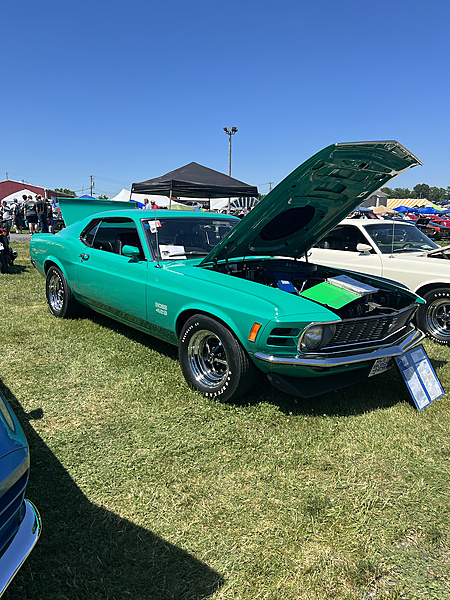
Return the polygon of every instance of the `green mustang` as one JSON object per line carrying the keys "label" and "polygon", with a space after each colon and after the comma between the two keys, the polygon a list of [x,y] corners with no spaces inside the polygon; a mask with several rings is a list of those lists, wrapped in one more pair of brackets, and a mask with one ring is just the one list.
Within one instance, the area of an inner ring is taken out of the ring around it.
{"label": "green mustang", "polygon": [[330,145],[300,166],[263,199],[244,219],[210,213],[158,210],[129,210],[130,203],[68,199],[60,204],[67,227],[57,234],[33,235],[30,251],[32,263],[46,278],[46,295],[50,312],[57,317],[74,317],[84,305],[178,346],[181,369],[188,384],[206,396],[226,400],[239,397],[249,390],[262,370],[275,387],[298,396],[309,397],[361,381],[390,367],[392,360],[417,344],[425,337],[410,324],[422,300],[402,286],[386,280],[308,263],[308,250],[352,210],[395,176],[421,162],[397,142],[363,142]]}

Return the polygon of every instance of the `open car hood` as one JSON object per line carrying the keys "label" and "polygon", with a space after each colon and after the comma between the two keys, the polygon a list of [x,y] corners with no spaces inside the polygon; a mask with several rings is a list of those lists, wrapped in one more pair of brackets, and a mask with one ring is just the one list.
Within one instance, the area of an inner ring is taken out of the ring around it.
{"label": "open car hood", "polygon": [[260,256],[281,256],[298,258],[307,252],[309,248],[372,194],[397,175],[421,163],[416,157],[396,141],[337,143],[327,147],[302,164],[260,201],[257,205],[208,255],[200,264],[205,266],[218,261],[241,257]]}

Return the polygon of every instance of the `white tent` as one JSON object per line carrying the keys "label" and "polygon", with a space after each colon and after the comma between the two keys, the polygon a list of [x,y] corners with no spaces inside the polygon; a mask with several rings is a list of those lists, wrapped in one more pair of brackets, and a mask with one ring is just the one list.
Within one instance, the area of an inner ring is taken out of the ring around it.
{"label": "white tent", "polygon": [[34,199],[36,195],[36,193],[31,191],[27,188],[23,188],[23,189],[17,192],[15,192],[3,198],[2,203],[6,200],[7,203],[9,204],[13,202],[15,198],[17,199],[19,203],[22,203],[22,195],[31,195]]}
{"label": "white tent", "polygon": [[[143,204],[145,198],[152,200],[160,207],[169,207],[170,201],[167,196],[154,195],[135,193],[131,193],[131,201]],[[171,201],[171,209],[180,209],[193,210],[205,205],[205,199],[190,198],[178,199],[189,203],[188,205],[177,203],[175,199]],[[254,206],[257,202],[257,198],[241,198],[231,198],[230,206],[233,211]],[[211,210],[224,210],[228,209],[229,198],[210,199],[210,206]],[[130,191],[123,188],[121,192],[111,199],[113,201],[130,201]]]}
{"label": "white tent", "polygon": [[[173,210],[174,209],[194,210],[199,207],[196,204],[187,206],[176,202],[174,199],[170,203],[170,199],[166,196],[132,193],[131,198],[131,202],[137,202],[143,205],[146,197],[149,201],[153,201],[160,207],[169,208],[169,204]],[[130,201],[130,191],[122,188],[122,191],[110,200],[114,201]],[[189,198],[189,202],[195,201],[195,199]]]}
{"label": "white tent", "polygon": [[[251,208],[257,204],[258,200],[257,198],[238,197],[236,198],[230,198],[230,207],[232,211],[233,211]],[[228,208],[229,198],[222,198],[220,199],[211,199],[211,210],[223,210]]]}

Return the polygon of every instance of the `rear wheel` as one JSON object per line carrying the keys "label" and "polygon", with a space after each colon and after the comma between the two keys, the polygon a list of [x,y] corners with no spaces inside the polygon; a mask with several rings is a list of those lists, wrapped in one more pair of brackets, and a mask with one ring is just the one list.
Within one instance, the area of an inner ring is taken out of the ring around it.
{"label": "rear wheel", "polygon": [[224,325],[212,318],[205,315],[196,315],[188,320],[182,330],[179,342],[179,358],[183,374],[189,386],[200,392],[207,397],[216,398],[222,401],[227,401],[243,395],[255,382],[259,372],[236,337]]}
{"label": "rear wheel", "polygon": [[422,296],[426,300],[427,304],[420,307],[418,311],[417,320],[418,326],[431,338],[437,342],[444,345],[450,344],[450,287],[445,287],[432,290]]}
{"label": "rear wheel", "polygon": [[52,266],[47,270],[46,283],[46,297],[50,312],[55,316],[61,318],[71,318],[77,316],[80,311],[80,305],[73,296],[72,292],[61,270],[57,266]]}

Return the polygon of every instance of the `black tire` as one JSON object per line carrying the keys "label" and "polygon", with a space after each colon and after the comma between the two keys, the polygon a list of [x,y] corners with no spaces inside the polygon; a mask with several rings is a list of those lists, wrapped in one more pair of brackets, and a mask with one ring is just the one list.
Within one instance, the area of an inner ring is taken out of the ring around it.
{"label": "black tire", "polygon": [[54,316],[60,318],[72,318],[77,316],[80,311],[80,305],[73,296],[72,292],[61,270],[57,266],[52,266],[47,270],[46,281],[46,296],[49,309]]}
{"label": "black tire", "polygon": [[450,287],[435,288],[422,296],[428,304],[420,306],[417,315],[417,323],[420,329],[429,337],[438,343],[444,345],[450,344]]}
{"label": "black tire", "polygon": [[214,319],[205,315],[195,315],[187,321],[182,330],[179,340],[179,358],[183,374],[190,387],[198,391],[208,398],[215,398],[222,401],[228,401],[242,396],[256,381],[259,372],[238,340],[229,329]]}

